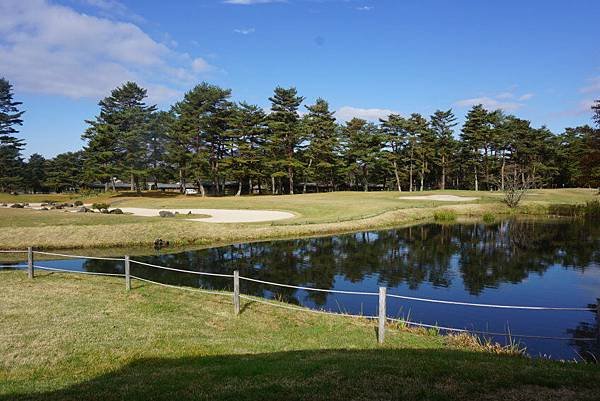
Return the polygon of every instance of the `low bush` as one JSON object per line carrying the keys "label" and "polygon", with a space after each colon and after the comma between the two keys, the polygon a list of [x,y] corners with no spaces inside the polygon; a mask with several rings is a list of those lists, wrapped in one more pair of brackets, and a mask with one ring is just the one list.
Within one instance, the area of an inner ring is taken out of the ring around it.
{"label": "low bush", "polygon": [[451,210],[439,210],[434,212],[434,219],[437,221],[455,221],[457,217],[457,213]]}
{"label": "low bush", "polygon": [[484,222],[487,223],[493,223],[496,219],[495,215],[491,213],[484,213],[482,217]]}
{"label": "low bush", "polygon": [[110,206],[110,204],[104,203],[93,203],[92,208],[93,209],[99,210],[101,211],[103,209],[108,209]]}
{"label": "low bush", "polygon": [[175,217],[175,214],[172,212],[164,210],[160,210],[162,211],[159,211],[159,216],[162,217],[168,218],[171,217]]}

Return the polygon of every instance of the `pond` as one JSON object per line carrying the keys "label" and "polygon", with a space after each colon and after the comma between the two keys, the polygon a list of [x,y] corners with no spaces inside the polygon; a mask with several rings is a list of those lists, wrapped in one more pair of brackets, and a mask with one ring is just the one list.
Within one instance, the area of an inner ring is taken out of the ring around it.
{"label": "pond", "polygon": [[[509,219],[494,223],[428,224],[404,228],[313,238],[241,244],[177,253],[135,257],[140,261],[176,268],[229,274],[237,269],[244,276],[266,281],[317,288],[369,292],[377,292],[379,286],[386,286],[389,294],[454,301],[490,304],[582,308],[594,307],[600,294],[600,224],[591,221],[564,219],[531,220],[527,219]],[[555,339],[519,338],[519,342],[530,355],[557,359],[590,358],[590,353],[599,354],[597,341],[581,341],[577,338],[596,338],[598,324],[595,311],[573,311],[492,309],[387,298],[388,315],[428,324],[482,331],[563,338]],[[377,297],[317,292],[278,287],[242,280],[241,292],[319,309],[356,314],[377,315]],[[215,289],[231,289],[233,280],[160,270],[132,263],[132,274],[163,283]],[[45,266],[108,273],[123,273],[123,263],[99,260],[70,259],[39,262]],[[506,336],[493,336],[494,340],[504,343]]]}

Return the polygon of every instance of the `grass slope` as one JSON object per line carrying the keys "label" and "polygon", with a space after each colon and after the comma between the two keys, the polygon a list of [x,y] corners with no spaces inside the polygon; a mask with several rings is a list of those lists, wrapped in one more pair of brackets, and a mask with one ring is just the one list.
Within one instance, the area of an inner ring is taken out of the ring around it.
{"label": "grass slope", "polygon": [[[181,219],[146,218],[131,216],[72,213],[61,211],[41,211],[5,208],[0,210],[0,249],[22,248],[28,246],[43,248],[75,248],[144,246],[152,244],[157,237],[181,246],[192,245],[213,245],[247,241],[331,234],[396,226],[430,218],[439,210],[450,210],[460,216],[481,216],[486,213],[498,214],[513,213],[501,201],[502,195],[498,193],[465,191],[427,191],[413,195],[446,194],[474,196],[480,198],[470,202],[446,202],[423,200],[399,199],[399,192],[344,192],[280,196],[212,197],[205,198],[155,193],[137,197],[127,194],[101,199],[110,203],[113,207],[186,208],[219,208],[281,210],[293,212],[297,217],[287,220],[274,222],[235,224],[217,224],[185,221]],[[583,203],[596,197],[596,190],[571,189],[567,190],[538,190],[531,193],[520,213],[546,213],[549,205],[569,203]]]}
{"label": "grass slope", "polygon": [[127,294],[122,279],[42,273],[31,282],[22,271],[2,271],[0,275],[0,356],[0,400],[282,400],[360,400],[364,399],[445,400],[596,400],[600,390],[600,371],[596,365],[564,363],[491,354],[449,345],[443,337],[396,330],[389,330],[384,346],[377,346],[373,322],[284,310],[255,303],[244,303],[242,315],[235,317],[229,297],[199,294],[134,282],[134,289]]}

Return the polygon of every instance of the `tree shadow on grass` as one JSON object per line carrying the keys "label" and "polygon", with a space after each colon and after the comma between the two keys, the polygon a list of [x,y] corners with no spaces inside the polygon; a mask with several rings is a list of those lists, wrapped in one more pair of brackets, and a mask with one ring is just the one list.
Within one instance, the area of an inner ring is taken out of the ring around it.
{"label": "tree shadow on grass", "polygon": [[567,365],[553,362],[452,350],[400,349],[376,349],[372,350],[318,350],[236,355],[187,357],[175,359],[152,358],[135,361],[113,372],[55,391],[0,396],[0,401],[45,400],[285,400],[504,400],[594,400],[600,392],[600,370],[594,365]]}

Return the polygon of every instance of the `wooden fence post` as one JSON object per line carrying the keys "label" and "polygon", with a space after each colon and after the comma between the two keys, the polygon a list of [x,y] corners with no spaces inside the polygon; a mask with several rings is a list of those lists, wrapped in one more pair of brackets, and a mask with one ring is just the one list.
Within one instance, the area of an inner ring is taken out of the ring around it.
{"label": "wooden fence post", "polygon": [[129,256],[126,255],[124,258],[125,274],[125,278],[126,290],[129,291],[131,290],[131,285],[130,266],[130,260]]}
{"label": "wooden fence post", "polygon": [[379,306],[378,329],[378,343],[383,345],[385,334],[386,312],[386,287],[379,287]]}
{"label": "wooden fence post", "polygon": [[239,275],[239,271],[235,270],[233,275],[234,281],[234,291],[233,295],[234,309],[236,315],[239,315],[240,311],[240,296]]}
{"label": "wooden fence post", "polygon": [[34,277],[34,256],[33,249],[32,247],[28,247],[28,277],[29,279],[33,279]]}

